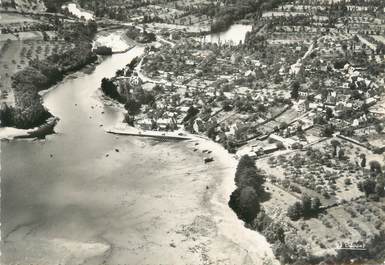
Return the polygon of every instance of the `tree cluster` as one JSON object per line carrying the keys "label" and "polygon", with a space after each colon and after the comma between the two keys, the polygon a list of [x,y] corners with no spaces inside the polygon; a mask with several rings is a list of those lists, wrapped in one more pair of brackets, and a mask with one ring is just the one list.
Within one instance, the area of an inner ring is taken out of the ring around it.
{"label": "tree cluster", "polygon": [[303,195],[300,201],[295,202],[293,205],[289,206],[288,211],[287,209],[287,214],[290,219],[294,221],[298,220],[302,217],[310,217],[310,216],[318,214],[320,210],[321,203],[319,198],[317,197],[312,198],[307,195]]}
{"label": "tree cluster", "polygon": [[142,33],[141,30],[133,26],[131,26],[126,32],[126,34],[129,38],[141,43],[148,43],[152,42],[156,40],[156,36],[154,33],[150,32],[147,32],[145,29]]}
{"label": "tree cluster", "polygon": [[239,0],[233,1],[234,3],[233,5],[229,5],[219,8],[211,8],[211,14],[207,14],[214,17],[214,21],[211,26],[211,32],[220,32],[225,30],[233,24],[237,20],[243,19],[247,14],[255,12],[261,14],[263,10],[270,10],[288,1],[286,0],[276,0],[254,1],[250,0],[246,1]]}
{"label": "tree cluster", "polygon": [[384,177],[380,163],[377,161],[370,161],[369,165],[370,167],[370,177],[362,181],[361,181],[357,184],[360,191],[365,193],[366,197],[373,200],[378,201],[380,197],[384,197],[385,195],[385,177]]}
{"label": "tree cluster", "polygon": [[96,54],[101,55],[112,55],[112,49],[109,47],[104,46],[101,46],[97,47],[97,48],[93,50]]}
{"label": "tree cluster", "polygon": [[251,223],[257,215],[260,209],[260,203],[264,190],[263,184],[265,180],[263,175],[256,168],[254,160],[247,155],[243,155],[238,164],[235,175],[235,182],[237,189],[231,194],[230,198],[229,205],[234,211],[238,217],[248,223]]}

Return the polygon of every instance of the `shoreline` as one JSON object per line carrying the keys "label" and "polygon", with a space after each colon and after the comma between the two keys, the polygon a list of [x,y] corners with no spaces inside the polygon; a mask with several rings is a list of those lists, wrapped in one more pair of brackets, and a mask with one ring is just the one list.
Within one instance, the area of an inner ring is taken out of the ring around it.
{"label": "shoreline", "polygon": [[220,232],[220,236],[230,242],[239,246],[244,252],[245,259],[249,260],[250,264],[261,264],[266,258],[272,262],[272,264],[280,264],[272,252],[271,245],[268,243],[263,235],[257,231],[246,228],[244,222],[237,217],[237,216],[228,205],[228,202],[231,194],[236,188],[234,178],[236,168],[238,160],[222,146],[203,136],[189,134],[193,141],[199,142],[198,148],[200,147],[204,150],[206,149],[212,151],[211,155],[214,157],[214,162],[216,161],[225,167],[225,173],[222,179],[218,178],[212,180],[216,185],[213,193],[209,194],[209,203],[208,208],[211,212],[216,222]]}
{"label": "shoreline", "polygon": [[[218,143],[216,143],[204,136],[190,133],[186,131],[180,130],[190,140],[174,141],[167,141],[165,142],[185,143],[184,147],[177,144],[175,148],[185,148],[194,153],[202,159],[200,163],[204,164],[204,158],[208,156],[213,157],[213,161],[207,164],[210,177],[209,183],[199,200],[203,212],[208,211],[211,219],[216,228],[216,234],[214,239],[221,239],[212,242],[209,249],[213,256],[223,252],[223,244],[238,250],[237,255],[232,254],[231,261],[229,264],[242,264],[246,261],[252,264],[261,264],[266,260],[275,265],[280,264],[273,253],[271,244],[267,242],[264,236],[260,232],[252,230],[246,227],[244,222],[240,220],[228,205],[228,202],[231,194],[236,188],[234,178],[237,162],[236,155],[228,153],[226,149]],[[130,135],[126,137],[134,137],[139,139],[143,137]],[[135,127],[125,125],[128,130]],[[223,253],[223,259],[228,259],[227,255]],[[121,113],[125,110],[116,106]],[[114,128],[115,128],[124,123],[117,123]],[[223,173],[219,175],[212,172],[220,172]],[[147,137],[149,140],[153,137]],[[206,151],[210,151],[209,155]]]}

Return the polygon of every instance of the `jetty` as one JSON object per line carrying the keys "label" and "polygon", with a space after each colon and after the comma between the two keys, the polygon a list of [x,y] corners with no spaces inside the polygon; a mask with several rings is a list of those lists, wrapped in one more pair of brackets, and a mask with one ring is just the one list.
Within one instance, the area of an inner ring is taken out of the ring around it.
{"label": "jetty", "polygon": [[153,138],[163,140],[176,140],[174,141],[190,140],[191,138],[179,131],[172,132],[160,131],[148,131],[140,130],[136,128],[132,127],[127,128],[129,129],[116,129],[118,128],[107,129],[106,132],[112,134],[123,135],[141,137]]}

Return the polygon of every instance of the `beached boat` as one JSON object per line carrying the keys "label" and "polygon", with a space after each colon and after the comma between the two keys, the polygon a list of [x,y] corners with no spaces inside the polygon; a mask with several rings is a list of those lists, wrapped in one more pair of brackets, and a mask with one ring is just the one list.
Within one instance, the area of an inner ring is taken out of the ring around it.
{"label": "beached boat", "polygon": [[204,163],[209,163],[214,161],[214,158],[212,157],[207,157],[205,158],[204,159]]}

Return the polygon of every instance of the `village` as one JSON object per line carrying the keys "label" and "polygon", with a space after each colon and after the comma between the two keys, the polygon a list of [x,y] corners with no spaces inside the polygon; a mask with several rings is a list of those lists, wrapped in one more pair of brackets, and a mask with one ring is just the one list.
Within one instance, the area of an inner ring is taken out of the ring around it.
{"label": "village", "polygon": [[[385,183],[381,173],[384,166],[385,136],[384,79],[385,51],[384,26],[385,10],[368,11],[367,7],[354,5],[348,7],[344,12],[351,12],[347,22],[341,14],[326,15],[325,5],[306,7],[306,1],[301,1],[302,5],[283,5],[265,14],[255,23],[243,42],[237,43],[226,40],[211,41],[202,36],[173,28],[149,26],[158,36],[159,43],[149,45],[144,56],[118,73],[112,80],[118,92],[128,99],[126,122],[145,131],[156,131],[165,134],[173,132],[185,132],[205,136],[222,145],[237,157],[246,155],[256,161],[257,168],[262,171],[266,179],[265,188],[271,199],[261,203],[266,214],[284,225],[287,234],[296,234],[294,242],[298,243],[296,251],[317,256],[334,255],[342,250],[335,246],[358,242],[368,242],[384,228],[381,221],[385,216],[383,201]],[[318,218],[305,219],[290,213],[305,195],[317,200],[323,212]],[[308,22],[306,26],[301,25],[304,20]]]}

